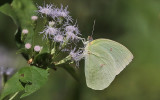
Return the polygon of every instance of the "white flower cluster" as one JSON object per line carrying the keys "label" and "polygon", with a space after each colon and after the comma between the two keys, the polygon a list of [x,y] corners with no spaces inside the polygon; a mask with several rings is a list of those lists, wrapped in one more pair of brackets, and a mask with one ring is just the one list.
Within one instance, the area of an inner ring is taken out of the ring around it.
{"label": "white flower cluster", "polygon": [[[43,16],[41,17],[46,17],[50,20],[48,20],[48,25],[46,25],[44,29],[40,34],[43,34],[44,38],[45,39],[49,39],[53,41],[55,44],[55,42],[60,43],[60,47],[58,48],[61,48],[61,45],[66,44],[74,44],[76,46],[75,44],[80,40],[83,38],[79,37],[79,35],[81,35],[79,30],[76,24],[73,24],[73,20],[71,16],[69,14],[68,7],[63,7],[63,5],[59,8],[54,5],[50,4],[46,4],[48,5],[40,6],[38,8],[38,13]],[[82,56],[80,56],[84,53],[79,50],[73,49],[75,50],[70,50],[70,57],[71,55],[74,61],[79,62],[82,58]],[[63,51],[67,51],[68,53],[69,49],[67,48],[63,48],[62,52]]]}
{"label": "white flower cluster", "polygon": [[57,6],[50,4],[48,4],[43,6],[38,6],[38,13],[40,13],[43,17],[43,15],[52,17],[54,19],[58,19],[58,21],[60,17],[62,17],[66,19],[68,21],[72,21],[72,17],[70,16],[69,15],[69,11],[67,9],[69,8],[67,7],[64,8],[62,4],[61,7],[62,8],[55,7]]}
{"label": "white flower cluster", "polygon": [[[45,26],[45,28],[41,34],[44,34],[44,38],[48,38],[52,39],[57,42],[62,42],[60,43],[64,42],[65,38],[70,41],[71,40],[76,40],[81,39],[77,36],[81,34],[80,33],[77,26],[76,25],[72,25],[73,19],[72,21],[72,17],[69,15],[69,11],[66,9],[69,7],[65,7],[65,9],[62,4],[61,7],[62,8],[59,8],[51,4],[50,5],[46,4],[48,5],[41,7],[43,6],[39,6],[38,13],[42,15],[43,16],[48,16],[52,18],[52,19],[53,20],[49,21],[49,25]],[[61,26],[60,28],[59,26],[59,22],[62,21]]]}

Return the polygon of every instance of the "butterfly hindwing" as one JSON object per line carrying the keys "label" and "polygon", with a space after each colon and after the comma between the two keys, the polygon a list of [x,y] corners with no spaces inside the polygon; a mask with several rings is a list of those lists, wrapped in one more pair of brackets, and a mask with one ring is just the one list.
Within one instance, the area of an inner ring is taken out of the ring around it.
{"label": "butterfly hindwing", "polygon": [[114,41],[107,39],[98,39],[93,41],[89,43],[88,43],[85,49],[85,73],[87,86],[93,89],[98,90],[102,90],[108,87],[113,80],[114,80],[115,76],[119,74],[129,63],[132,60],[133,56],[131,52],[125,47],[122,45]]}

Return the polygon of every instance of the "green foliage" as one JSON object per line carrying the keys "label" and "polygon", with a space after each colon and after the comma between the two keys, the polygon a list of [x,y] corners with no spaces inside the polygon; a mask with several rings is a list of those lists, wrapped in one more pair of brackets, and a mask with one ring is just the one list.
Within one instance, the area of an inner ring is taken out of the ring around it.
{"label": "green foliage", "polygon": [[19,79],[21,83],[25,84],[25,94],[24,94],[20,97],[24,97],[27,96],[41,88],[46,82],[48,77],[48,71],[40,68],[34,67],[36,66],[32,66],[30,67],[26,67],[22,69],[19,71],[20,79]]}
{"label": "green foliage", "polygon": [[27,96],[41,88],[46,82],[48,78],[48,71],[40,68],[38,68],[34,66],[28,66],[30,67],[25,67],[21,69],[9,80],[8,81],[5,85],[4,89],[1,95],[1,98],[0,99],[2,99],[7,96],[14,93],[19,92],[24,90],[25,93],[21,96],[21,98]]}
{"label": "green foliage", "polygon": [[[35,24],[31,19],[32,16],[35,15],[35,11],[37,10],[35,6],[31,0],[15,0],[10,4],[6,4],[0,7],[0,11],[5,14],[11,17],[17,26],[17,30],[15,34],[16,40],[18,47],[23,47],[24,43],[30,43],[34,46],[35,45],[40,45],[44,46],[45,49],[46,44],[46,42],[42,41],[42,35],[39,35],[39,32],[41,32],[43,28],[45,23],[42,21],[40,23],[36,23],[40,26],[35,26]],[[25,38],[24,42],[21,38],[23,37],[21,35],[22,29],[26,29],[27,28],[29,32]],[[43,45],[44,43],[45,45]]]}
{"label": "green foliage", "polygon": [[[61,64],[61,65],[67,62],[69,63],[71,61],[71,57],[69,55],[67,59],[64,59],[59,55],[60,51],[56,44],[54,46],[49,39],[43,39],[42,34],[39,33],[42,32],[44,28],[48,23],[48,19],[46,18],[40,18],[36,21],[31,20],[31,17],[35,15],[37,9],[36,8],[32,1],[33,0],[12,0],[14,1],[10,4],[6,4],[0,7],[0,12],[1,12],[11,17],[17,27],[17,29],[15,33],[15,38],[17,45],[20,49],[16,52],[19,54],[20,52],[26,59],[30,65],[35,65],[33,66],[23,68],[20,70],[7,82],[1,95],[1,99],[5,97],[14,93],[23,91],[23,89],[25,93],[20,97],[24,97],[29,95],[38,90],[47,80],[48,73],[47,69],[50,68],[55,70],[55,64],[56,62],[57,66]],[[74,77],[77,78],[76,76],[75,69],[67,64],[67,68],[64,64],[64,68]],[[41,51],[39,52],[34,52],[34,46],[38,45],[42,47],[43,47]],[[23,46],[27,43],[30,43],[32,47],[29,49],[27,49]],[[26,29],[28,30],[28,34],[22,34],[22,29]],[[53,50],[53,47],[55,51],[57,50],[57,52],[50,51]],[[52,57],[56,55],[56,58]],[[66,44],[62,45],[65,46]],[[58,56],[58,61],[57,59]]]}
{"label": "green foliage", "polygon": [[2,100],[2,99],[10,94],[11,94],[24,90],[24,88],[20,82],[19,79],[19,75],[17,72],[11,79],[6,82],[8,83],[6,83],[2,93],[1,92],[0,100]]}

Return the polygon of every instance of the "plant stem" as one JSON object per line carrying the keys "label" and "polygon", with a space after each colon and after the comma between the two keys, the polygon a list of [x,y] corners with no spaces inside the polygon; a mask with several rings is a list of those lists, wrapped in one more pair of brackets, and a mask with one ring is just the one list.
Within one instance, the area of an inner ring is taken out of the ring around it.
{"label": "plant stem", "polygon": [[13,100],[19,92],[17,92],[8,100]]}

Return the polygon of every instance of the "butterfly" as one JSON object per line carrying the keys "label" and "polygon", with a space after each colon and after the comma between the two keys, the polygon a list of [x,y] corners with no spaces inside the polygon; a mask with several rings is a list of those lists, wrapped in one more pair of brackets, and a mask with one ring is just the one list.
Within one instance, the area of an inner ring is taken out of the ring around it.
{"label": "butterfly", "polygon": [[85,74],[87,86],[95,90],[102,90],[108,87],[118,74],[132,61],[133,57],[133,55],[126,47],[119,43],[112,40],[106,39],[99,39],[93,40],[92,37],[89,37],[88,42],[86,45],[85,50]]}

